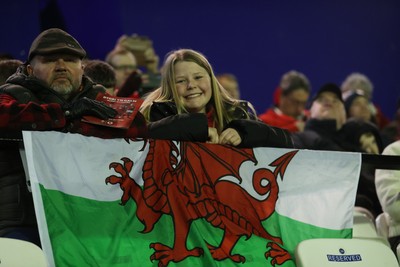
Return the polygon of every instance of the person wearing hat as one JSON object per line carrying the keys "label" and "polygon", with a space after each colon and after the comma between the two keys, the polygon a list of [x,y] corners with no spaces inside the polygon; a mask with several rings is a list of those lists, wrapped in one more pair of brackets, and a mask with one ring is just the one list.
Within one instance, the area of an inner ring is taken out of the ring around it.
{"label": "person wearing hat", "polygon": [[346,98],[345,98],[344,102],[347,118],[355,118],[363,120],[363,121],[375,123],[375,118],[372,113],[370,107],[371,104],[367,97],[361,92],[356,91],[352,93]]}
{"label": "person wearing hat", "polygon": [[[1,186],[0,203],[0,236],[28,240],[40,246],[32,198],[27,186],[24,170],[19,153],[22,137],[22,130],[51,130],[76,133],[104,138],[125,137],[134,138],[146,134],[146,126],[143,116],[135,118],[137,124],[126,130],[109,128],[87,123],[81,121],[82,116],[91,115],[103,119],[113,118],[117,113],[115,110],[100,102],[95,100],[98,95],[105,93],[105,87],[95,84],[83,74],[82,60],[86,55],[85,51],[74,37],[61,29],[51,28],[40,33],[31,45],[27,60],[0,88],[0,182]],[[143,118],[143,124],[139,122]]]}
{"label": "person wearing hat", "polygon": [[364,95],[368,99],[370,112],[374,122],[378,127],[379,129],[383,129],[387,125],[389,124],[390,120],[382,111],[379,105],[373,102],[373,98],[374,86],[370,79],[364,74],[357,72],[353,72],[348,75],[345,79],[341,85],[341,89],[342,93],[344,99],[346,99],[355,92]]}
{"label": "person wearing hat", "polygon": [[274,106],[267,109],[264,113],[259,115],[260,120],[271,126],[277,127],[288,130],[290,132],[299,132],[303,131],[308,112],[306,108],[306,105],[310,95],[311,87],[308,78],[303,74],[297,71],[293,70],[284,74],[281,79],[280,84],[276,91],[279,95],[277,102]]}
{"label": "person wearing hat", "polygon": [[[375,153],[381,151],[382,147],[379,136],[379,131],[375,128],[373,124],[358,120],[356,121],[346,121],[346,117],[345,108],[340,89],[335,83],[329,83],[322,86],[312,100],[310,111],[310,118],[306,123],[304,132],[292,134],[295,148],[304,149],[355,152]],[[373,216],[378,215],[381,209],[376,197],[375,187],[373,183],[373,176],[370,168],[363,168],[360,173],[359,184],[355,204],[369,210]]]}
{"label": "person wearing hat", "polygon": [[312,99],[310,110],[310,118],[307,120],[304,131],[293,134],[293,140],[296,148],[305,149],[342,151],[345,150],[341,147],[340,142],[336,137],[337,133],[346,121],[345,110],[340,89],[335,83],[327,83],[321,87]]}

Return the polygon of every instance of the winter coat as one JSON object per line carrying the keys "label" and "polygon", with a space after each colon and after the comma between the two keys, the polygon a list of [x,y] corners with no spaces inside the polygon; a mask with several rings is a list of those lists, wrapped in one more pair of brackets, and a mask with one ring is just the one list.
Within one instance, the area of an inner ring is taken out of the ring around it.
{"label": "winter coat", "polygon": [[[154,102],[151,107],[150,112],[149,137],[156,139],[166,139],[182,141],[201,142],[206,142],[208,138],[208,122],[207,115],[202,113],[192,113],[178,114],[175,103],[171,102]],[[230,122],[225,124],[224,129],[229,128],[235,129],[241,137],[242,141],[239,147],[269,147],[292,148],[293,144],[291,139],[291,135],[285,130],[269,126],[262,122],[257,120],[255,116],[249,116],[252,118],[248,120],[245,111],[248,105],[246,101],[242,101],[240,104],[242,108],[236,107],[233,112],[235,119]]]}

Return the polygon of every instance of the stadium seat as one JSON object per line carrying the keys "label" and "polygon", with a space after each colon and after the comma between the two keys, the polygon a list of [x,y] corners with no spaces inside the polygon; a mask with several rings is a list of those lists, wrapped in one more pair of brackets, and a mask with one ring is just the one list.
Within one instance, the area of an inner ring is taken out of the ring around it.
{"label": "stadium seat", "polygon": [[375,239],[356,239],[319,238],[315,239],[309,239],[301,242],[297,245],[295,250],[296,266],[299,267],[319,267],[350,266],[354,267],[358,266],[367,267],[375,267],[379,266],[390,267],[399,267],[396,256],[389,247]]}
{"label": "stadium seat", "polygon": [[[383,212],[376,217],[376,227],[378,235],[388,240],[389,234],[389,218],[387,213]],[[397,247],[396,254],[397,258],[400,264],[400,243]]]}
{"label": "stadium seat", "polygon": [[355,214],[360,214],[360,213],[365,215],[372,220],[376,219],[375,218],[373,214],[367,209],[363,207],[359,206],[355,206],[354,209]]}
{"label": "stadium seat", "polygon": [[366,210],[359,207],[357,209],[357,206],[354,210],[353,223],[353,238],[374,238],[379,237],[379,236],[376,230],[375,223],[374,219],[372,215],[370,215],[370,212]]}
{"label": "stadium seat", "polygon": [[47,261],[44,253],[41,248],[34,244],[30,242],[25,241],[16,239],[6,238],[0,237],[0,266],[9,267],[47,267]]}
{"label": "stadium seat", "polygon": [[376,227],[378,235],[382,236],[383,237],[388,238],[388,227],[389,229],[388,220],[388,216],[386,213],[382,213],[378,215],[375,221],[376,221]]}
{"label": "stadium seat", "polygon": [[397,249],[396,253],[397,251],[397,257],[399,264],[400,267],[400,244],[399,244],[396,249]]}

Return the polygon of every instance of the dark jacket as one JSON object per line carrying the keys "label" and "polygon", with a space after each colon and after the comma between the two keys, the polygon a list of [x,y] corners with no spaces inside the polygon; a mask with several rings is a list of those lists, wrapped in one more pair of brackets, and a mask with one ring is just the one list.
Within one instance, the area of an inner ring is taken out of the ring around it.
{"label": "dark jacket", "polygon": [[22,130],[52,130],[67,131],[69,130],[80,133],[85,134],[81,128],[78,120],[74,122],[67,122],[65,117],[63,108],[70,102],[80,98],[86,97],[91,99],[95,99],[99,93],[105,93],[104,87],[95,85],[87,78],[83,76],[82,83],[82,87],[76,95],[71,99],[67,101],[57,92],[48,87],[39,80],[35,78],[26,75],[23,68],[20,68],[19,71],[8,79],[6,84],[0,87],[0,105],[2,112],[0,116],[2,122],[0,122],[0,129],[6,131],[15,130],[17,134]]}
{"label": "dark jacket", "polygon": [[[165,139],[182,141],[201,142],[206,142],[208,138],[208,128],[207,115],[202,113],[197,113],[177,114],[177,110],[176,105],[172,102],[154,102],[151,107],[150,112],[149,137],[156,139]],[[238,119],[233,120],[225,125],[224,129],[229,128],[233,128],[240,134],[242,141],[239,147],[269,147],[292,148],[293,145],[290,134],[285,130],[278,128],[271,127],[260,121],[256,120],[255,116],[250,117],[254,119],[247,119],[245,111],[247,108],[247,102],[243,101],[239,104],[243,107],[233,109],[233,116]]]}
{"label": "dark jacket", "polygon": [[4,141],[0,140],[0,222],[0,236],[4,236],[8,231],[15,227],[36,227],[36,219],[35,217],[32,196],[28,189],[24,171],[19,151],[20,142],[12,141]]}
{"label": "dark jacket", "polygon": [[[63,107],[68,103],[62,96],[36,79],[27,76],[22,67],[18,72],[9,78],[6,84],[0,87],[0,193],[0,237],[20,227],[37,229],[32,197],[28,189],[26,178],[19,150],[22,145],[22,130],[53,130],[79,133],[103,137],[109,133],[107,128],[81,123],[79,119],[75,121],[67,121],[64,114]],[[83,77],[82,86],[77,94],[68,102],[84,97],[95,99],[99,93],[105,93],[104,87],[95,85],[87,78]],[[112,129],[113,135],[116,131]]]}
{"label": "dark jacket", "polygon": [[40,81],[35,78],[29,77],[25,74],[23,66],[18,71],[18,72],[9,78],[6,84],[0,87],[0,129],[3,135],[12,136],[21,138],[21,130],[55,130],[65,132],[77,133],[88,136],[94,136],[102,138],[128,138],[145,137],[147,133],[146,123],[144,117],[138,112],[133,123],[128,129],[121,129],[99,126],[83,122],[79,118],[72,121],[67,121],[64,112],[64,108],[70,103],[78,99],[85,97],[92,99],[96,99],[97,95],[105,93],[105,87],[95,84],[88,78],[83,75],[81,87],[78,92],[71,99],[65,100],[60,94],[48,87]]}
{"label": "dark jacket", "polygon": [[365,153],[366,151],[363,150],[359,141],[362,135],[369,133],[373,135],[377,144],[380,154],[382,153],[384,148],[381,135],[379,130],[375,124],[358,119],[350,118],[346,122],[341,128],[338,133],[338,137],[341,141],[342,146],[347,150],[345,151],[361,152]]}
{"label": "dark jacket", "polygon": [[319,150],[340,151],[344,151],[344,149],[341,145],[341,141],[337,137],[338,130],[336,128],[336,120],[323,120],[311,119],[306,122],[305,128],[303,132],[298,132],[293,134],[293,140],[295,148],[304,149]]}
{"label": "dark jacket", "polygon": [[[21,130],[61,130],[67,127],[62,106],[66,103],[62,96],[53,90],[45,86],[37,79],[28,77],[21,70],[8,79],[6,84],[0,87],[0,106],[2,122],[0,129],[0,231],[0,236],[4,235],[11,229],[18,227],[36,227],[36,221],[31,193],[29,192],[19,149],[22,145],[21,139],[22,135]],[[84,78],[84,85],[80,93],[73,98],[87,97],[94,99],[99,92],[104,92],[104,88],[95,86],[90,81]],[[29,103],[30,106],[26,105],[21,109],[15,108],[19,105]],[[52,103],[44,107],[39,105],[47,103]]]}

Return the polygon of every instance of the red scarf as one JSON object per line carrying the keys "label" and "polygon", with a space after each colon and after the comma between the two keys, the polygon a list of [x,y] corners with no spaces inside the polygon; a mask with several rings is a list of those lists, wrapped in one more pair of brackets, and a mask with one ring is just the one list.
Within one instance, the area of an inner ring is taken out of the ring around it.
{"label": "red scarf", "polygon": [[214,109],[212,106],[209,111],[206,114],[208,123],[208,127],[215,127],[214,113]]}

